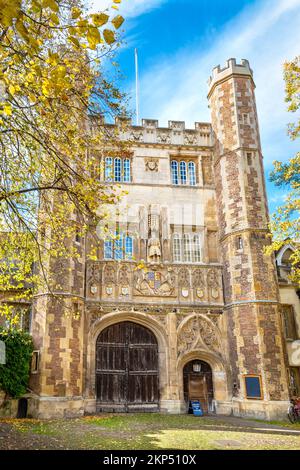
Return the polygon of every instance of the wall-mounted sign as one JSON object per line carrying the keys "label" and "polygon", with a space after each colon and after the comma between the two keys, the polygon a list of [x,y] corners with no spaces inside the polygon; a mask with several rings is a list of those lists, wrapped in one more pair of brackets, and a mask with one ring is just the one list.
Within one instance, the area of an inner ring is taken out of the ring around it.
{"label": "wall-mounted sign", "polygon": [[245,375],[244,378],[245,382],[246,394],[246,398],[249,399],[263,399],[262,392],[261,380],[261,376],[257,375]]}

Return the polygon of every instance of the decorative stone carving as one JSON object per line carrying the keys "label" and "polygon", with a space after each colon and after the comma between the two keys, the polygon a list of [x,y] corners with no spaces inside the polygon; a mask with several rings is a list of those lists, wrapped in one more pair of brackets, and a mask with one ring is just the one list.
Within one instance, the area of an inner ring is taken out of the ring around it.
{"label": "decorative stone carving", "polygon": [[186,317],[186,316],[181,314],[177,314],[176,317],[176,324],[177,330],[179,326]]}
{"label": "decorative stone carving", "polygon": [[210,157],[207,157],[203,156],[202,159],[202,166],[203,180],[204,184],[208,184],[209,185],[213,184],[213,178],[212,165]]}
{"label": "decorative stone carving", "polygon": [[211,296],[215,299],[217,299],[219,296],[219,286],[218,273],[216,270],[212,269],[210,269],[207,274],[207,283],[210,290]]}
{"label": "decorative stone carving", "polygon": [[202,299],[205,295],[205,282],[204,277],[203,270],[199,269],[196,269],[193,273],[193,287],[195,290],[196,296],[200,299]]}
{"label": "decorative stone carving", "polygon": [[111,284],[115,284],[116,280],[116,276],[115,269],[113,266],[109,265],[106,265],[104,271],[104,284],[107,285]]}
{"label": "decorative stone carving", "polygon": [[160,132],[157,137],[157,140],[159,143],[168,144],[171,142],[171,138],[169,132]]}
{"label": "decorative stone carving", "polygon": [[188,269],[186,268],[182,268],[179,270],[178,277],[178,282],[179,286],[187,288],[191,287],[190,286],[190,274]]}
{"label": "decorative stone carving", "polygon": [[157,315],[151,315],[152,318],[158,321],[165,327],[167,326],[167,315],[165,314],[161,314]]}
{"label": "decorative stone carving", "polygon": [[171,296],[175,295],[175,273],[170,267],[165,275],[159,271],[145,271],[142,269],[136,271],[134,277],[134,285],[136,295],[151,296]]}
{"label": "decorative stone carving", "polygon": [[148,261],[153,262],[159,263],[162,255],[161,250],[161,246],[159,237],[160,219],[160,208],[156,205],[152,205],[150,211],[149,228],[150,238],[148,242]]}
{"label": "decorative stone carving", "polygon": [[151,237],[148,243],[148,258],[150,262],[160,262],[161,256],[161,246],[160,242],[158,238],[153,237],[152,239]]}
{"label": "decorative stone carving", "polygon": [[119,271],[118,282],[119,280],[119,285],[123,286],[126,285],[130,284],[129,275],[130,275],[130,271],[128,267],[126,266],[122,266]]}
{"label": "decorative stone carving", "polygon": [[159,160],[157,159],[151,158],[147,158],[149,159],[145,159],[145,167],[146,171],[157,172],[158,172],[159,164]]}
{"label": "decorative stone carving", "polygon": [[89,314],[88,320],[89,324],[89,328],[91,328],[91,327],[103,314],[104,313],[99,310],[92,310]]}
{"label": "decorative stone carving", "polygon": [[178,356],[185,354],[190,351],[194,349],[203,348],[214,351],[219,352],[221,348],[221,343],[220,334],[217,328],[208,318],[203,315],[197,315],[189,319],[182,327],[179,331],[178,336]]}
{"label": "decorative stone carving", "polygon": [[130,135],[131,135],[132,140],[136,141],[134,142],[139,142],[143,140],[143,133],[142,131],[134,130],[133,130]]}
{"label": "decorative stone carving", "polygon": [[87,285],[89,290],[92,295],[96,295],[98,292],[98,287],[100,283],[101,279],[101,272],[100,265],[97,263],[92,263],[94,264],[89,264],[87,270]]}
{"label": "decorative stone carving", "polygon": [[197,135],[194,133],[188,133],[186,132],[184,136],[185,144],[190,145],[196,145],[197,143]]}

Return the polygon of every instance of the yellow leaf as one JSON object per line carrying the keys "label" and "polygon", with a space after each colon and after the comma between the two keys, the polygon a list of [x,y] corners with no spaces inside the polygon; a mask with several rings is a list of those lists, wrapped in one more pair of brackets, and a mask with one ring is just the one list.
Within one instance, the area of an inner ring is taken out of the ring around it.
{"label": "yellow leaf", "polygon": [[103,13],[97,13],[99,14],[95,14],[91,15],[92,19],[93,22],[95,26],[99,27],[107,23],[109,19],[109,16]]}
{"label": "yellow leaf", "polygon": [[15,87],[13,87],[15,86],[11,84],[10,86],[9,84],[9,93],[12,95],[14,95],[16,91]]}
{"label": "yellow leaf", "polygon": [[88,42],[91,49],[95,49],[98,44],[100,43],[101,37],[99,32],[97,28],[95,27],[91,27],[88,29],[87,38]]}
{"label": "yellow leaf", "polygon": [[115,42],[115,35],[113,31],[106,29],[103,31],[103,35],[106,43],[110,45],[111,44]]}
{"label": "yellow leaf", "polygon": [[71,11],[72,13],[72,19],[76,19],[82,14],[82,10],[81,9],[77,7],[73,7]]}
{"label": "yellow leaf", "polygon": [[59,7],[56,1],[54,0],[43,0],[42,2],[42,6],[45,8],[50,8],[52,11],[57,12],[59,11]]}
{"label": "yellow leaf", "polygon": [[119,29],[122,24],[123,24],[124,20],[124,18],[120,15],[118,15],[111,21],[113,25],[116,29]]}
{"label": "yellow leaf", "polygon": [[3,113],[7,115],[7,116],[11,116],[12,114],[12,108],[10,103],[6,103],[5,105],[4,103],[3,109]]}
{"label": "yellow leaf", "polygon": [[69,36],[68,40],[73,43],[73,44],[79,48],[80,47],[80,43],[78,39],[77,38],[73,36]]}

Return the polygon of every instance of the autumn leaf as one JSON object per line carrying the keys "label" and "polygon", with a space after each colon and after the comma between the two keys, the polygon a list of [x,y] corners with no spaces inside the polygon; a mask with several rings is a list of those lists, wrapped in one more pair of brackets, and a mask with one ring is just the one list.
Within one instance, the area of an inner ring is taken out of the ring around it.
{"label": "autumn leaf", "polygon": [[113,44],[115,41],[115,35],[113,31],[108,29],[105,29],[103,32],[103,36],[106,43],[109,45]]}

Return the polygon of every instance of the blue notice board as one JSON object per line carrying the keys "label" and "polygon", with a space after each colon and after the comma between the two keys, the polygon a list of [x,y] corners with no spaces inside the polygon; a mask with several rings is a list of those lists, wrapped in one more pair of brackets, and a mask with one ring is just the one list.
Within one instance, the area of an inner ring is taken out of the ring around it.
{"label": "blue notice board", "polygon": [[203,416],[203,411],[200,404],[199,400],[192,400],[191,403],[192,408],[194,416]]}
{"label": "blue notice board", "polygon": [[261,381],[261,377],[259,376],[249,375],[244,377],[245,378],[246,394],[247,398],[251,399],[262,399]]}

